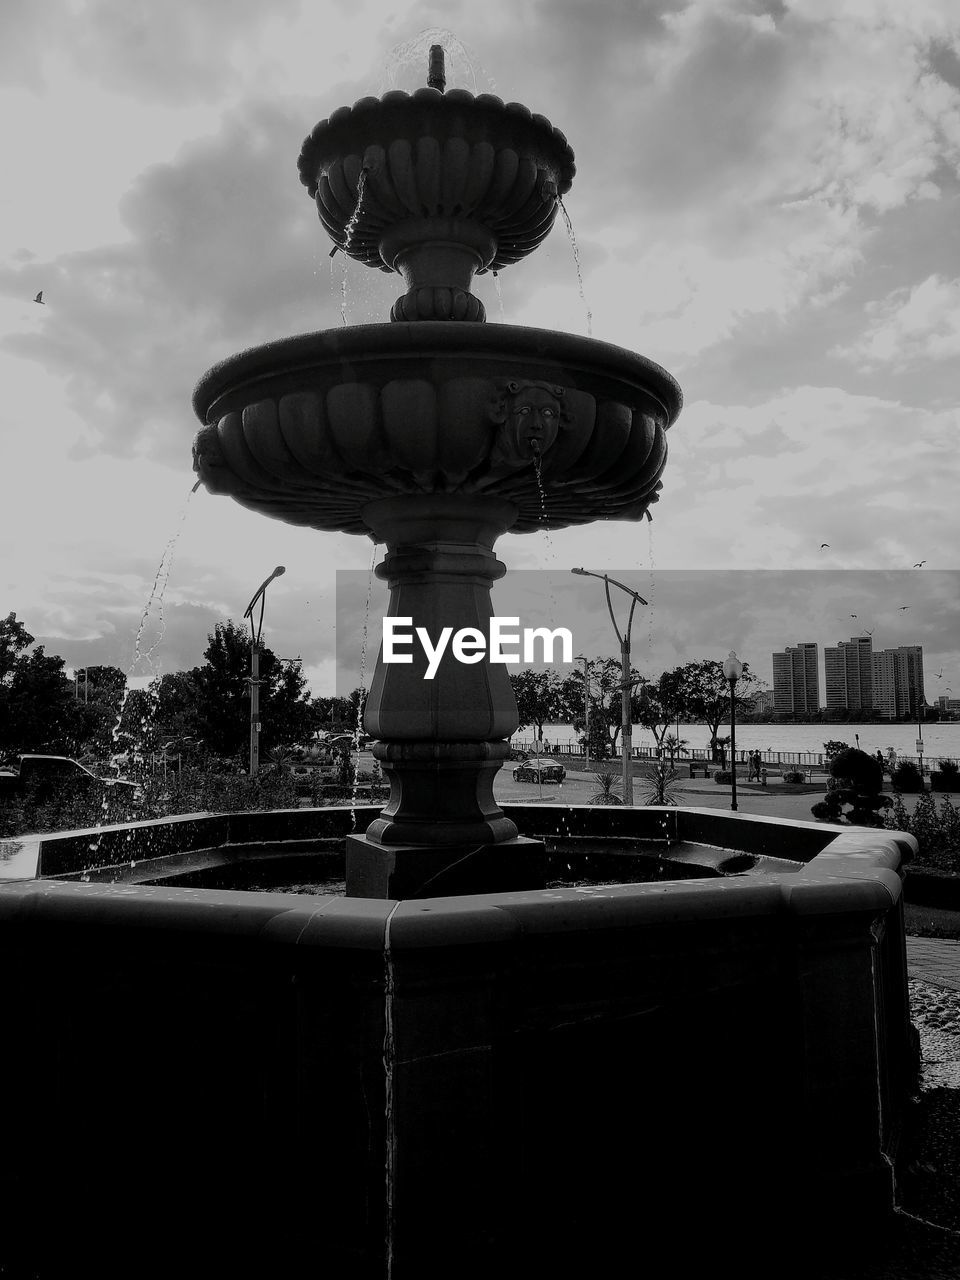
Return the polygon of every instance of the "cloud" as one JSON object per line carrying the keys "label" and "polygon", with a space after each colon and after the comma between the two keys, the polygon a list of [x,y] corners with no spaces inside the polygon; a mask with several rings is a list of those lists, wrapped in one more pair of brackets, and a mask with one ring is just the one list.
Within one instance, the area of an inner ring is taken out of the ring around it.
{"label": "cloud", "polygon": [[156,7],[147,0],[83,0],[71,4],[50,0],[39,4],[24,0],[5,0],[4,27],[5,56],[0,55],[0,72],[7,81],[36,86],[43,77],[43,68],[50,55],[65,56],[88,76],[108,88],[172,104],[180,104],[186,99],[211,101],[231,84],[231,56],[244,44],[257,41],[264,27],[279,19],[291,19],[300,7],[299,0],[276,0],[268,7],[255,0],[205,0],[201,6],[190,0],[165,0],[160,22]]}
{"label": "cloud", "polygon": [[868,303],[865,309],[869,323],[864,332],[850,345],[834,347],[830,354],[855,363],[860,369],[869,370],[881,365],[888,365],[899,371],[915,365],[958,357],[960,353],[960,278],[946,279],[935,273],[916,285],[895,290],[881,300]]}
{"label": "cloud", "polygon": [[34,0],[4,0],[3,17],[3,38],[0,42],[0,86],[12,85],[32,89],[39,87],[43,78],[43,53],[49,42],[57,40],[62,24],[67,18],[67,8],[63,0],[48,0],[40,5]]}
{"label": "cloud", "polygon": [[[723,528],[726,563],[758,566],[846,568],[912,564],[917,559],[945,556],[945,568],[954,556],[943,536],[944,510],[925,496],[948,475],[957,476],[954,445],[956,415],[849,392],[839,387],[805,386],[788,390],[758,405],[720,406],[704,402],[689,403],[671,434],[671,457],[665,477],[671,488],[657,517],[670,526],[678,510],[696,510],[696,527],[705,531],[699,547],[688,534],[682,541],[705,564],[717,553],[709,547],[708,529]],[[831,543],[828,553],[818,550],[823,541]]]}
{"label": "cloud", "polygon": [[217,136],[187,146],[174,161],[147,168],[122,202],[122,218],[130,237],[124,242],[66,255],[41,268],[35,263],[0,270],[0,290],[24,297],[37,279],[43,279],[47,308],[42,329],[12,334],[3,341],[7,351],[40,362],[47,372],[65,380],[71,405],[84,419],[91,433],[85,447],[119,456],[148,455],[173,465],[189,463],[191,389],[206,366],[236,350],[289,332],[339,324],[339,299],[330,280],[325,235],[296,174],[295,164],[309,112],[252,102],[229,114]]}

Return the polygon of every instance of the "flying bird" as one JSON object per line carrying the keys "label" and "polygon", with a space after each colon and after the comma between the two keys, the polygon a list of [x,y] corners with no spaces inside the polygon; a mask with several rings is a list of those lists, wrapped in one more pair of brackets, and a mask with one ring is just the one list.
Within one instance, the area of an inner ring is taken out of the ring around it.
{"label": "flying bird", "polygon": [[38,292],[33,301],[44,306],[42,294],[42,290]]}
{"label": "flying bird", "polygon": [[854,614],[852,614],[851,613],[850,618],[854,619],[858,618],[858,615]]}
{"label": "flying bird", "polygon": [[820,544],[820,549],[829,548],[830,544],[824,543]]}
{"label": "flying bird", "polygon": [[910,606],[900,606],[898,611],[904,611],[910,608]]}
{"label": "flying bird", "polygon": [[943,677],[942,666],[937,676],[936,679],[940,679]]}
{"label": "flying bird", "polygon": [[920,562],[916,562],[913,567],[921,567],[926,563],[925,559]]}

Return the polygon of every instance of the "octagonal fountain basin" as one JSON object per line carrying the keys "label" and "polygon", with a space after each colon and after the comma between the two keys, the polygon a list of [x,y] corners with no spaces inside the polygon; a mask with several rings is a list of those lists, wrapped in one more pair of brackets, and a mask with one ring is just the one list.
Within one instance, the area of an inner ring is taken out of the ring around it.
{"label": "octagonal fountain basin", "polygon": [[[213,1255],[222,1274],[294,1274],[309,1265],[341,1277],[568,1274],[571,1262],[609,1276],[626,1253],[670,1259],[677,1275],[698,1241],[715,1267],[746,1267],[750,1247],[791,1253],[844,1225],[864,1240],[894,1207],[896,1147],[915,1069],[907,1000],[900,864],[915,849],[910,836],[689,809],[558,810],[515,805],[509,812],[523,833],[544,836],[550,856],[588,872],[590,848],[646,882],[396,900],[174,886],[170,879],[218,874],[244,863],[266,867],[334,857],[352,818],[349,809],[200,816],[22,841],[36,879],[8,880],[0,890],[0,957],[7,977],[4,1022],[27,1093],[8,1113],[2,1196],[9,1211],[5,1246],[42,1273],[68,1247],[73,1267],[96,1261],[99,1274],[129,1269],[150,1223],[150,1258]],[[91,1195],[110,1212],[104,1230],[91,1228]],[[730,858],[759,860],[749,874],[723,874]]]}

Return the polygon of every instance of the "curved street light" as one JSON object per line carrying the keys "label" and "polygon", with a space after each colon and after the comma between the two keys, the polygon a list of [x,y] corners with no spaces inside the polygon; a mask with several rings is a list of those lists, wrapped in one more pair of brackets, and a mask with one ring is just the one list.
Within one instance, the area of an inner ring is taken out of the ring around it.
{"label": "curved street light", "polygon": [[723,663],[723,673],[729,684],[730,693],[731,759],[731,777],[732,781],[731,808],[735,812],[738,808],[737,800],[736,777],[735,715],[735,686],[743,671],[743,664],[732,649]]}
{"label": "curved street light", "polygon": [[[275,578],[285,573],[285,567],[281,565],[276,567],[258,588],[247,607],[243,616],[249,620],[251,629],[250,672],[248,683],[250,690],[250,722],[249,777],[255,777],[259,768],[259,735],[260,731],[259,708],[259,658],[261,647],[260,641],[263,623],[266,589]],[[254,628],[253,611],[259,599],[260,603],[259,619]]]}
{"label": "curved street light", "polygon": [[[604,581],[607,606],[621,648],[621,736],[622,772],[622,798],[625,805],[633,805],[632,740],[632,722],[630,704],[631,691],[637,682],[630,679],[630,639],[634,613],[637,603],[648,605],[647,601],[631,588],[607,575],[580,568],[574,568],[570,571],[577,576],[591,576]],[[621,631],[614,613],[610,593],[610,586],[618,587],[632,598],[626,627]]]}

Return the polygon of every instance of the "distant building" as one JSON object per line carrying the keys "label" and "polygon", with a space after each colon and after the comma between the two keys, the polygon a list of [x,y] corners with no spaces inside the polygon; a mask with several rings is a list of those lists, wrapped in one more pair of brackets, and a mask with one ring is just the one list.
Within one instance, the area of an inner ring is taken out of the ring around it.
{"label": "distant building", "polygon": [[824,654],[826,706],[828,711],[845,709],[851,711],[868,712],[873,710],[873,663],[872,640],[869,636],[851,637],[850,642],[840,641],[836,647],[825,647]]}
{"label": "distant building", "polygon": [[949,719],[953,719],[960,718],[960,699],[955,698],[951,698],[945,695],[941,695],[936,700],[935,704],[942,717]]}
{"label": "distant building", "polygon": [[874,674],[874,706],[880,714],[891,719],[917,718],[924,703],[922,646],[911,645],[877,651],[873,658]]}
{"label": "distant building", "polygon": [[778,713],[791,714],[815,713],[820,709],[818,644],[814,642],[802,642],[795,646],[789,646],[782,652],[772,653],[773,675],[773,710]]}
{"label": "distant building", "polygon": [[774,690],[763,690],[755,693],[752,698],[753,709],[755,714],[762,714],[775,711]]}

